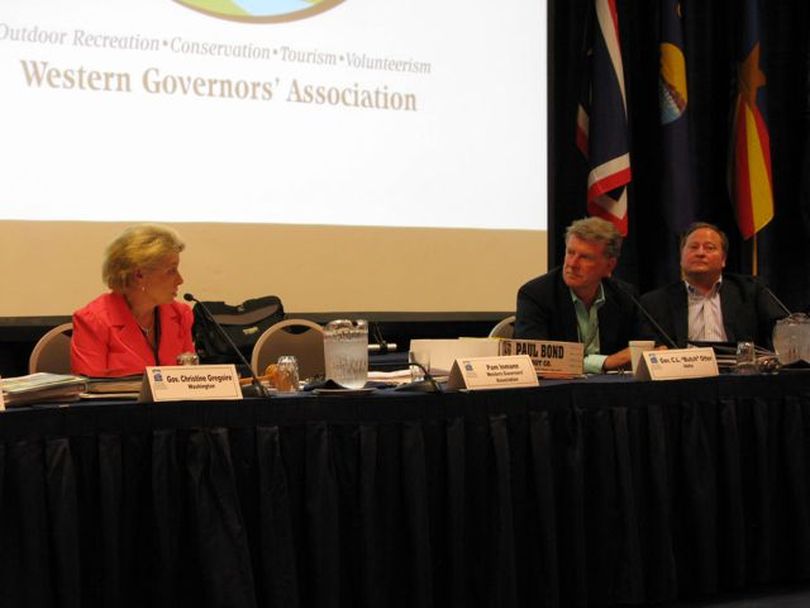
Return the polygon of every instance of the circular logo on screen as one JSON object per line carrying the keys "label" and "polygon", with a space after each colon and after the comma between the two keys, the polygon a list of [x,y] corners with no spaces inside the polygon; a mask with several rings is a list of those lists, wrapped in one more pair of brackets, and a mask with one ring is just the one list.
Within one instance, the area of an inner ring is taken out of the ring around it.
{"label": "circular logo on screen", "polygon": [[297,20],[313,16],[339,5],[345,0],[174,0],[178,3],[186,7],[213,17],[237,21],[250,22],[280,22]]}

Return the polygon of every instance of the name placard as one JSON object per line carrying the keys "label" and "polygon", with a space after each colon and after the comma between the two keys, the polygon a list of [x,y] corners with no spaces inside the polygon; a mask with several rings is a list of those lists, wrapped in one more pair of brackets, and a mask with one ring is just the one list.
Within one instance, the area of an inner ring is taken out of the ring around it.
{"label": "name placard", "polygon": [[146,367],[143,383],[139,398],[141,402],[158,402],[184,400],[226,400],[243,399],[237,372],[233,364],[222,365],[158,366]]}
{"label": "name placard", "polygon": [[580,343],[554,341],[501,339],[499,346],[499,354],[506,356],[515,355],[528,355],[532,360],[537,375],[550,377],[569,376],[579,376],[583,374],[584,350],[584,345]]}
{"label": "name placard", "polygon": [[703,348],[695,348],[647,351],[642,354],[635,376],[638,380],[667,380],[717,376],[719,373],[714,351],[710,346]]}
{"label": "name placard", "polygon": [[450,372],[448,383],[448,389],[461,389],[476,390],[527,387],[539,386],[533,363],[528,355],[513,356],[462,358],[455,360]]}

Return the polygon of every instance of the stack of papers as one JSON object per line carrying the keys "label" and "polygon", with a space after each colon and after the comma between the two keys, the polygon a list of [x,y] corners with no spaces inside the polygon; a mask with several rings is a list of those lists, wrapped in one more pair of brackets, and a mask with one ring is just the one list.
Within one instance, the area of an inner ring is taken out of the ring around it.
{"label": "stack of papers", "polygon": [[142,384],[143,375],[137,373],[137,375],[118,377],[94,377],[86,378],[87,386],[86,392],[90,393],[125,393],[138,392]]}
{"label": "stack of papers", "polygon": [[87,387],[85,392],[80,395],[81,399],[137,399],[143,382],[143,374],[118,377],[92,377],[86,378]]}
{"label": "stack of papers", "polygon": [[381,371],[368,371],[368,381],[385,382],[397,385],[411,382],[411,370],[407,368],[405,369],[385,372]]}
{"label": "stack of papers", "polygon": [[80,376],[41,372],[24,376],[0,379],[0,385],[6,406],[15,406],[49,402],[68,402],[78,400],[79,396],[86,388],[86,379]]}

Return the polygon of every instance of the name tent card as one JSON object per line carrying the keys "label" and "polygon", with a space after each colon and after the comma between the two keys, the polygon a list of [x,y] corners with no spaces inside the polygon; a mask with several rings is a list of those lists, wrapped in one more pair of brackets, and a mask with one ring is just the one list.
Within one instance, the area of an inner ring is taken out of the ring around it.
{"label": "name tent card", "polygon": [[499,354],[506,356],[515,355],[528,355],[533,363],[538,376],[578,376],[583,375],[584,345],[576,342],[570,342],[535,340],[500,339]]}
{"label": "name tent card", "polygon": [[139,402],[157,402],[187,400],[230,400],[243,399],[238,376],[234,364],[221,365],[157,366],[146,367]]}
{"label": "name tent card", "polygon": [[528,355],[515,356],[483,357],[457,359],[452,366],[448,381],[448,388],[452,390],[464,389],[475,390],[528,387],[535,387],[539,385],[532,361]]}
{"label": "name tent card", "polygon": [[644,380],[650,379],[654,381],[718,376],[719,373],[714,351],[710,346],[702,348],[697,348],[662,350],[649,351],[642,353],[635,376],[637,379]]}

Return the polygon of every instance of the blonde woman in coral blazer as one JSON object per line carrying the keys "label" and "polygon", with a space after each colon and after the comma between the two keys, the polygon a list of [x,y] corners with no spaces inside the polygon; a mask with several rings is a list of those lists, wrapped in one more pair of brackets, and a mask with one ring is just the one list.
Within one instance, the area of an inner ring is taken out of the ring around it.
{"label": "blonde woman in coral blazer", "polygon": [[178,288],[183,282],[179,269],[179,257],[185,246],[174,231],[166,227],[144,224],[128,228],[106,248],[102,276],[111,291],[98,297],[74,313],[71,352],[71,364],[74,373],[95,377],[111,377],[143,373],[145,367],[152,365],[175,365],[178,354],[195,351],[192,336],[193,313],[190,307],[175,300]]}

